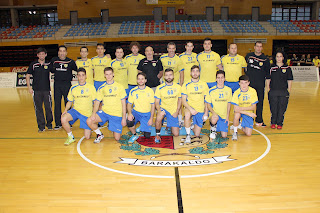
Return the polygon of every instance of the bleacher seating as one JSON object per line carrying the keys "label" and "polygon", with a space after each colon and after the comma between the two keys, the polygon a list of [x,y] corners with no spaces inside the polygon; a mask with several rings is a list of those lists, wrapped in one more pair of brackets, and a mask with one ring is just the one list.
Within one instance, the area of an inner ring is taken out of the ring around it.
{"label": "bleacher seating", "polygon": [[309,33],[320,33],[320,20],[307,20],[309,21],[303,20],[305,21],[290,21],[291,23],[297,27],[300,31],[300,32]]}
{"label": "bleacher seating", "polygon": [[188,33],[213,33],[212,29],[207,20],[181,20],[171,21],[165,20],[167,21],[161,20],[163,21],[132,21],[122,22],[119,30],[118,35],[122,35],[143,34],[170,34],[175,33],[179,34]]}
{"label": "bleacher seating", "polygon": [[64,36],[65,37],[84,36],[104,36],[107,34],[107,30],[108,30],[111,24],[111,22],[107,23],[92,23],[86,24],[88,23],[80,24],[76,24],[71,27]]}
{"label": "bleacher seating", "polygon": [[26,39],[39,38],[54,37],[54,34],[60,29],[62,25],[51,26],[41,25],[37,25],[39,26],[33,25],[35,26],[26,26],[14,27],[8,28],[10,27],[5,28],[1,28],[0,35],[0,39]]}
{"label": "bleacher seating", "polygon": [[260,23],[254,20],[219,20],[220,23],[226,33],[267,33],[267,30],[263,27],[260,24]]}
{"label": "bleacher seating", "polygon": [[291,22],[286,20],[281,20],[279,21],[267,21],[278,31],[276,32],[283,33],[302,33],[303,31],[301,30],[295,25]]}

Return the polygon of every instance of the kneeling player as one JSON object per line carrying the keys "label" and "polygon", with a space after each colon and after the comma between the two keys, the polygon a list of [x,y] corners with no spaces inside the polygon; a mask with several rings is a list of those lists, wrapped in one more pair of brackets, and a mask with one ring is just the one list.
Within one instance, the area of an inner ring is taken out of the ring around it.
{"label": "kneeling player", "polygon": [[221,136],[224,138],[227,138],[229,120],[229,116],[230,112],[232,95],[232,89],[224,84],[225,82],[225,72],[221,70],[219,70],[216,74],[217,85],[210,89],[208,94],[210,95],[206,96],[206,100],[208,108],[212,114],[210,118],[210,127],[211,125],[210,134],[210,138],[215,140],[216,136],[216,132],[221,132]]}
{"label": "kneeling player", "polygon": [[[114,72],[111,67],[105,67],[104,71],[106,82],[100,86],[97,92],[97,98],[94,104],[93,112],[91,116],[87,120],[88,125],[97,135],[96,140],[95,138],[94,143],[100,143],[104,136],[98,127],[98,122],[101,126],[108,121],[108,129],[113,132],[114,137],[117,141],[121,138],[122,129],[126,124],[126,94],[125,90],[121,84],[114,82],[113,78]],[[101,101],[102,103],[102,110],[98,111]]]}
{"label": "kneeling player", "polygon": [[[84,134],[86,139],[89,139],[91,135],[91,130],[88,126],[86,122],[87,118],[92,115],[92,108],[93,102],[96,98],[96,91],[93,85],[86,83],[86,70],[83,68],[78,68],[77,75],[79,83],[71,87],[67,96],[68,102],[66,105],[65,111],[62,113],[61,120],[63,128],[67,131],[68,137],[64,144],[69,145],[75,141],[75,139],[71,130],[70,124],[75,123],[79,118],[80,122],[80,128],[84,129]],[[73,109],[69,110],[73,104]]]}
{"label": "kneeling player", "polygon": [[239,119],[242,118],[241,126],[243,131],[247,136],[251,136],[253,127],[253,118],[257,116],[254,112],[256,108],[256,103],[257,105],[258,101],[256,90],[250,87],[249,88],[250,80],[249,82],[249,77],[245,75],[243,75],[239,77],[239,82],[240,88],[234,92],[232,99],[231,104],[234,105],[234,132],[232,138],[232,140],[237,140],[237,131],[239,127]]}
{"label": "kneeling player", "polygon": [[[151,132],[151,127],[153,122],[153,118],[155,109],[154,102],[154,94],[153,90],[145,85],[147,81],[145,73],[138,73],[137,80],[138,86],[134,87],[129,93],[127,108],[128,112],[127,123],[128,129],[132,132],[133,136],[129,139],[128,143],[132,143],[140,137],[136,133],[135,124],[140,121],[140,131],[144,132],[144,136],[147,138],[150,138]],[[133,110],[132,105],[134,105]]]}
{"label": "kneeling player", "polygon": [[201,129],[203,125],[203,121],[204,123],[208,117],[208,109],[205,103],[205,98],[208,94],[208,88],[207,84],[199,79],[200,75],[200,71],[199,66],[195,65],[191,67],[191,81],[185,83],[182,88],[182,101],[185,108],[185,121],[186,137],[185,144],[191,143],[191,134],[190,136],[191,128],[191,117],[193,120],[194,126],[193,131],[195,136],[199,137],[200,135]]}
{"label": "kneeling player", "polygon": [[167,119],[167,127],[171,127],[172,132],[174,136],[179,136],[179,125],[178,114],[181,107],[181,87],[177,83],[173,83],[174,77],[173,69],[167,68],[164,73],[164,78],[165,82],[157,87],[155,93],[155,106],[157,110],[156,125],[156,132],[155,143],[161,143],[160,133],[163,120],[165,116]]}

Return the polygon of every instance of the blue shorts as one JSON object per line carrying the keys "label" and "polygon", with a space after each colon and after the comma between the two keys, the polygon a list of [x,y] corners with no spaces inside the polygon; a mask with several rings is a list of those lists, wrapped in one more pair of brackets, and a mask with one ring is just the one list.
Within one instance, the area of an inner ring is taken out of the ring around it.
{"label": "blue shorts", "polygon": [[200,127],[204,126],[203,125],[203,119],[204,113],[202,113],[198,112],[196,115],[192,115],[193,123],[194,124]]}
{"label": "blue shorts", "polygon": [[79,119],[80,121],[80,128],[85,129],[91,130],[87,124],[86,122],[88,118],[88,117],[85,116],[81,114],[76,110],[75,109],[71,109],[66,113],[68,113],[72,116],[73,120],[68,122],[72,125]]}
{"label": "blue shorts", "polygon": [[151,112],[145,113],[141,113],[137,111],[133,110],[132,111],[132,115],[134,116],[135,120],[135,124],[136,126],[137,122],[140,122],[141,126],[140,124],[140,131],[145,132],[151,132],[151,126],[148,125],[148,122],[150,118],[151,114]]}
{"label": "blue shorts", "polygon": [[231,88],[232,89],[232,93],[233,93],[238,89],[240,88],[239,83],[240,82],[227,82],[226,80],[225,85]]}
{"label": "blue shorts", "polygon": [[171,115],[167,110],[161,108],[161,111],[162,109],[165,113],[165,117],[167,118],[167,127],[179,127],[179,122],[178,115],[176,118]]}
{"label": "blue shorts", "polygon": [[100,118],[103,121],[99,123],[101,126],[105,124],[108,120],[109,121],[108,128],[110,131],[118,133],[122,133],[122,124],[121,126],[122,117],[113,116],[108,114],[107,114],[101,110],[102,111],[98,111],[97,114]]}
{"label": "blue shorts", "polygon": [[219,118],[217,122],[217,130],[215,131],[220,132],[228,132],[228,124],[225,119],[222,119],[219,115]]}
{"label": "blue shorts", "polygon": [[97,91],[101,85],[107,81],[94,81],[94,86]]}
{"label": "blue shorts", "polygon": [[207,84],[209,88],[209,89],[217,85],[217,82],[207,82]]}
{"label": "blue shorts", "polygon": [[244,127],[248,128],[253,129],[253,125],[254,121],[252,117],[242,114],[241,113],[242,123],[241,121],[241,126]]}

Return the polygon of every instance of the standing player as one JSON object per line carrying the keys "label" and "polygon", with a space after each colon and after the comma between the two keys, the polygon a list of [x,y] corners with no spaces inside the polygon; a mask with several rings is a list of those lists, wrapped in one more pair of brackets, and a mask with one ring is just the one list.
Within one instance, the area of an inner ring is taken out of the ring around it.
{"label": "standing player", "polygon": [[[62,115],[61,120],[63,128],[65,129],[68,135],[64,145],[69,145],[75,141],[69,122],[72,124],[76,122],[79,118],[80,122],[80,128],[84,129],[84,135],[86,139],[89,139],[91,135],[91,130],[86,122],[88,118],[92,115],[93,102],[96,98],[96,92],[95,87],[91,84],[86,83],[86,70],[83,68],[78,68],[77,75],[79,83],[71,87],[68,96],[68,102],[66,106],[65,110]],[[73,103],[73,109],[69,110],[71,107]]]}
{"label": "standing player", "polygon": [[116,48],[115,56],[117,57],[113,60],[112,60],[108,66],[111,67],[114,71],[114,81],[122,85],[125,90],[127,95],[129,94],[128,83],[128,67],[129,67],[127,62],[124,58],[123,60],[124,53],[123,49],[120,46]]}
{"label": "standing player", "polygon": [[105,69],[112,59],[105,55],[105,50],[106,52],[104,45],[100,43],[98,43],[97,46],[96,51],[98,55],[97,56],[92,58],[91,60],[94,73],[94,85],[97,91],[101,85],[105,83],[104,69]]}
{"label": "standing player", "polygon": [[185,144],[191,144],[191,117],[193,120],[194,126],[193,131],[195,136],[199,137],[203,123],[207,120],[208,116],[208,109],[205,103],[205,98],[208,94],[209,89],[206,83],[200,80],[199,81],[200,75],[200,71],[199,66],[195,65],[191,67],[191,77],[192,77],[191,81],[182,86],[182,102],[185,108],[185,121],[186,137]]}
{"label": "standing player", "polygon": [[217,85],[212,88],[209,90],[209,94],[206,98],[207,105],[209,110],[212,114],[210,118],[210,127],[211,125],[210,134],[210,138],[215,140],[216,136],[216,132],[221,132],[221,136],[224,138],[227,138],[229,119],[230,110],[231,108],[232,90],[231,88],[225,85],[225,72],[221,70],[220,70],[216,72]]}
{"label": "standing player", "polygon": [[81,59],[78,59],[76,62],[77,68],[84,68],[86,71],[86,77],[87,75],[86,83],[90,83],[90,84],[94,85],[93,76],[93,71],[92,62],[91,60],[87,58],[88,54],[88,48],[84,46],[80,48],[80,53]]}
{"label": "standing player", "polygon": [[212,46],[212,43],[210,38],[205,38],[203,45],[204,49],[205,50],[197,55],[197,60],[199,64],[201,75],[201,77],[202,81],[206,82],[209,88],[210,88],[216,85],[216,74],[217,70],[223,70],[223,68],[221,64],[220,55],[217,53],[211,50]]}
{"label": "standing player", "polygon": [[64,98],[64,102],[66,106],[67,102],[67,97],[69,90],[71,86],[71,82],[73,77],[72,72],[74,69],[76,72],[77,68],[75,62],[71,59],[67,57],[67,47],[63,45],[61,45],[58,49],[58,57],[55,57],[51,59],[50,69],[53,74],[54,72],[54,95],[55,107],[54,111],[55,123],[56,125],[54,129],[58,130],[62,128],[61,119],[61,103],[62,95]]}
{"label": "standing player", "polygon": [[[100,143],[104,136],[98,127],[99,122],[101,126],[109,120],[108,129],[113,132],[115,140],[119,140],[122,132],[122,128],[126,125],[126,94],[124,89],[122,85],[114,81],[113,77],[115,73],[111,67],[105,67],[105,74],[106,82],[100,86],[97,92],[97,99],[94,104],[92,115],[87,120],[88,125],[97,135],[93,143]],[[102,110],[98,111],[100,104],[102,101]]]}
{"label": "standing player", "polygon": [[137,68],[139,64],[140,60],[141,60],[145,57],[141,54],[139,54],[139,51],[141,47],[139,43],[137,42],[132,42],[131,41],[129,49],[133,52],[125,57],[125,58],[128,64],[128,85],[129,91],[133,88],[137,86],[137,78],[138,70]]}
{"label": "standing player", "polygon": [[[46,61],[47,52],[45,48],[37,48],[37,54],[38,60],[31,63],[27,71],[26,80],[29,92],[29,93],[33,95],[34,105],[37,120],[38,128],[38,133],[45,131],[45,125],[50,130],[52,130],[52,123],[53,119],[52,112],[52,101],[51,94],[50,81],[49,72],[50,72],[49,68],[50,62]],[[30,82],[30,78],[31,74],[33,77],[33,83],[31,89]],[[46,114],[46,121],[43,113],[43,105],[44,103]]]}
{"label": "standing player", "polygon": [[194,65],[199,65],[199,64],[196,57],[197,57],[197,54],[193,52],[194,46],[192,41],[188,41],[185,46],[186,51],[185,52],[180,54],[179,56],[182,63],[182,68],[184,72],[184,84],[187,83],[191,80],[191,73],[190,75],[191,67]]}
{"label": "standing player", "polygon": [[225,72],[225,81],[226,79],[225,85],[231,88],[233,94],[238,88],[239,90],[239,81],[238,83],[239,78],[242,74],[243,68],[247,68],[247,64],[245,58],[242,56],[237,54],[237,44],[233,43],[231,43],[228,48],[229,54],[221,57],[221,61]]}
{"label": "standing player", "polygon": [[249,87],[250,81],[249,82],[249,77],[245,75],[241,75],[239,79],[240,88],[234,92],[232,99],[231,104],[234,105],[234,118],[233,122],[234,128],[234,132],[232,138],[232,140],[237,140],[238,136],[237,131],[239,127],[239,119],[242,118],[242,124],[241,122],[242,129],[247,136],[251,136],[253,127],[253,118],[257,116],[254,113],[254,111],[258,102],[257,93],[253,88]]}
{"label": "standing player", "polygon": [[257,126],[266,127],[264,123],[262,113],[263,115],[263,106],[265,90],[265,82],[267,77],[270,76],[270,64],[269,60],[262,52],[263,46],[261,41],[257,41],[255,44],[254,49],[255,51],[247,54],[246,57],[247,66],[246,75],[249,77],[250,81],[250,86],[256,90],[258,98],[258,102],[256,110],[256,124]]}
{"label": "standing player", "polygon": [[[140,121],[140,131],[144,132],[144,136],[147,138],[150,138],[151,132],[151,127],[153,122],[153,118],[155,110],[154,101],[154,94],[153,90],[145,85],[146,81],[146,74],[142,73],[137,73],[137,81],[138,85],[131,90],[130,91],[128,99],[127,110],[128,110],[127,125],[133,135],[129,140],[130,143],[132,143],[140,137],[136,133],[135,124]],[[133,104],[134,106],[132,110]]]}
{"label": "standing player", "polygon": [[166,69],[164,73],[164,78],[165,82],[157,87],[155,94],[155,106],[157,110],[156,125],[156,132],[155,143],[161,143],[160,133],[162,124],[162,121],[166,116],[167,120],[167,127],[171,127],[171,130],[174,136],[179,136],[179,125],[178,114],[181,107],[181,86],[175,83],[173,83],[174,79],[174,73],[172,69]]}

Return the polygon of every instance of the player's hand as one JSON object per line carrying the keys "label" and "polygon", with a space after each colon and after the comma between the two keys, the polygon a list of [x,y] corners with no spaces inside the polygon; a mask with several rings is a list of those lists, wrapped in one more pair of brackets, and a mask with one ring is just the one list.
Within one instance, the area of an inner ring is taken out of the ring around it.
{"label": "player's hand", "polygon": [[159,79],[162,77],[160,73],[157,75],[158,80]]}
{"label": "player's hand", "polygon": [[226,118],[225,120],[225,124],[226,122],[228,126],[229,124],[229,118]]}
{"label": "player's hand", "polygon": [[110,54],[106,54],[107,58],[111,58],[111,55]]}
{"label": "player's hand", "polygon": [[68,110],[66,110],[62,113],[61,117],[68,112],[66,111]]}
{"label": "player's hand", "polygon": [[192,107],[190,111],[192,115],[196,115],[198,112],[194,109]]}
{"label": "player's hand", "polygon": [[240,107],[235,105],[234,108],[234,112],[239,113],[240,113],[241,109],[240,111]]}
{"label": "player's hand", "polygon": [[207,114],[204,114],[202,120],[203,118],[203,122],[205,122],[208,118]]}
{"label": "player's hand", "polygon": [[32,88],[29,88],[28,90],[30,94],[33,94],[34,92]]}
{"label": "player's hand", "polygon": [[255,113],[251,112],[250,113],[249,111],[247,115],[253,118],[257,117]]}
{"label": "player's hand", "polygon": [[121,124],[123,127],[126,126],[127,122],[126,124],[126,119],[124,118],[122,118]]}
{"label": "player's hand", "polygon": [[93,122],[94,121],[96,120],[96,114],[95,113],[91,115],[90,118]]}
{"label": "player's hand", "polygon": [[150,126],[152,126],[153,122],[153,120],[154,119],[150,118],[147,124]]}
{"label": "player's hand", "polygon": [[128,114],[128,117],[127,117],[129,121],[131,121],[135,118],[134,117],[132,114]]}
{"label": "player's hand", "polygon": [[176,118],[178,116],[178,112],[176,112],[172,114],[172,117]]}
{"label": "player's hand", "polygon": [[166,114],[164,110],[161,110],[160,113],[161,116],[165,116],[165,114]]}

